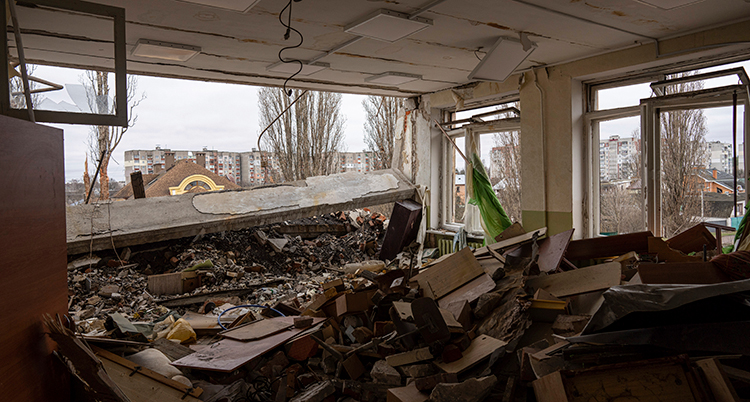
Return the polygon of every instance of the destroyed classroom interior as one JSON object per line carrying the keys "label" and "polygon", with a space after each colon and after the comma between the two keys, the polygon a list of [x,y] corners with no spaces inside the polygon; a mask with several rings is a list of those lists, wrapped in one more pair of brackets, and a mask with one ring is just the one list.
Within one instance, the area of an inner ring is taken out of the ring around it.
{"label": "destroyed classroom interior", "polygon": [[[289,401],[293,402],[734,401],[750,401],[750,255],[747,232],[729,239],[721,233],[738,228],[702,222],[673,234],[664,231],[669,200],[662,196],[662,114],[677,110],[725,107],[746,110],[750,96],[747,72],[731,64],[750,60],[750,0],[292,0],[5,0],[0,10],[6,23],[0,75],[21,71],[26,63],[112,72],[119,101],[113,115],[32,110],[11,106],[9,86],[0,86],[0,202],[3,324],[0,335],[0,399],[6,401]],[[365,173],[349,172],[269,186],[65,206],[63,131],[46,123],[122,126],[127,124],[126,74],[404,98],[395,131],[392,168]],[[600,211],[600,123],[625,117],[638,118],[642,230],[605,236]],[[472,160],[486,133],[519,132],[520,215],[511,222],[495,201],[466,206],[464,224],[455,219],[455,172],[459,163],[467,167],[467,197],[487,184],[480,163]],[[649,96],[602,108],[600,94],[638,84],[650,85]],[[678,93],[669,89],[683,82],[723,78],[731,82]],[[734,135],[746,155],[749,114],[735,116]]]}

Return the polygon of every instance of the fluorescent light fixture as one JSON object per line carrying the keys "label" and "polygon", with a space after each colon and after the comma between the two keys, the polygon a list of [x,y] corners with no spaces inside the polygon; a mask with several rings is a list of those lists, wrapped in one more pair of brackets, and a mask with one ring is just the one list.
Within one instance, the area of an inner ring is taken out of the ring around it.
{"label": "fluorescent light fixture", "polygon": [[520,41],[514,39],[501,37],[490,49],[484,57],[475,68],[468,76],[469,80],[497,81],[501,82],[505,81],[526,58],[536,49],[536,45],[531,42],[531,47],[526,51]]}
{"label": "fluorescent light fixture", "polygon": [[705,0],[636,0],[637,2],[665,10],[670,10],[690,5],[704,1]]}
{"label": "fluorescent light fixture", "polygon": [[145,39],[139,39],[132,53],[133,56],[183,62],[189,60],[201,51],[201,47]]}
{"label": "fluorescent light fixture", "polygon": [[365,81],[373,83],[391,85],[400,85],[417,80],[419,80],[423,77],[420,75],[416,75],[404,73],[396,72],[387,72],[366,78],[365,77]]}
{"label": "fluorescent light fixture", "polygon": [[[267,67],[266,70],[268,71],[287,74],[293,74],[297,72],[299,68],[299,63],[295,62],[286,63],[278,62]],[[308,76],[325,69],[330,68],[330,64],[322,62],[317,62],[311,63],[303,61],[302,69],[299,75]]]}
{"label": "fluorescent light fixture", "polygon": [[344,32],[388,42],[394,42],[418,32],[432,25],[432,20],[420,17],[409,18],[408,14],[385,9],[381,9],[367,17],[346,27]]}
{"label": "fluorescent light fixture", "polygon": [[219,8],[242,13],[246,13],[261,0],[179,0],[179,1]]}

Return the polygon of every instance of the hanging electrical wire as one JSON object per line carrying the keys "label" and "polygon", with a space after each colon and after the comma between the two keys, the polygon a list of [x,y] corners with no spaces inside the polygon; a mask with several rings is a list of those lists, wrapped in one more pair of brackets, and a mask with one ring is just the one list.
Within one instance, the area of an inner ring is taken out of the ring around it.
{"label": "hanging electrical wire", "polygon": [[[279,52],[278,55],[279,60],[283,63],[298,63],[299,67],[297,71],[285,80],[283,86],[284,93],[288,96],[292,96],[292,89],[287,90],[287,83],[302,71],[303,67],[303,61],[296,59],[284,59],[282,55],[284,51],[300,47],[303,43],[304,39],[302,33],[291,26],[292,6],[293,2],[297,2],[302,0],[289,0],[288,4],[282,10],[279,14],[279,22],[287,28],[284,37],[285,41],[289,39],[292,31],[296,32],[300,37],[299,43],[295,45],[282,48]],[[288,14],[287,21],[285,24],[282,15],[288,9]]]}

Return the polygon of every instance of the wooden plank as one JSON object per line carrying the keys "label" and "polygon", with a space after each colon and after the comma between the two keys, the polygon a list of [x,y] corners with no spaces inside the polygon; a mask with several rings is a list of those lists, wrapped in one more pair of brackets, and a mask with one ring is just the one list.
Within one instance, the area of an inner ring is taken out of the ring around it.
{"label": "wooden plank", "polygon": [[452,303],[465,300],[471,303],[478,299],[481,295],[493,290],[495,288],[496,284],[489,275],[483,274],[438,300],[439,307],[446,308]]}
{"label": "wooden plank", "polygon": [[655,254],[658,256],[658,260],[662,262],[698,262],[702,261],[702,256],[688,256],[677,250],[670,248],[668,244],[658,237],[650,237],[648,240],[648,250],[649,254]]}
{"label": "wooden plank", "polygon": [[[189,311],[187,311],[183,317],[191,326],[196,331],[220,331],[223,329],[219,326],[217,316],[209,315],[204,315]],[[232,323],[234,319],[225,314],[222,318],[222,324],[226,326]]]}
{"label": "wooden plank", "polygon": [[534,289],[544,289],[556,297],[560,298],[593,291],[609,288],[620,284],[621,274],[621,267],[619,263],[615,262],[611,262],[593,266],[546,276],[541,276],[527,281],[527,286]]}
{"label": "wooden plank", "polygon": [[648,238],[654,235],[649,231],[645,231],[627,234],[571,241],[566,252],[565,258],[572,261],[593,259],[618,256],[633,251],[642,254],[648,252]]}
{"label": "wooden plank", "polygon": [[645,284],[710,284],[730,281],[726,274],[710,262],[676,262],[674,263],[640,263],[638,266],[638,272],[641,282]]}
{"label": "wooden plank", "polygon": [[745,371],[728,365],[723,365],[722,368],[729,378],[743,382],[746,384],[750,384],[750,372]]}
{"label": "wooden plank", "polygon": [[3,329],[0,333],[0,396],[19,401],[68,401],[70,379],[65,368],[52,354],[56,346],[45,335],[39,318],[44,314],[68,314],[67,258],[66,246],[63,240],[66,227],[65,176],[63,130],[3,116],[0,116],[0,172],[0,186],[3,194],[0,198],[0,239],[2,259],[2,288],[0,300],[5,308],[2,315]]}
{"label": "wooden plank", "polygon": [[701,369],[713,394],[715,402],[739,402],[739,398],[735,390],[724,371],[722,366],[716,358],[698,360],[696,363]]}
{"label": "wooden plank", "polygon": [[438,264],[434,265],[428,269],[414,277],[413,280],[417,281],[424,292],[425,296],[430,297],[436,300],[444,296],[484,273],[482,268],[472,253],[470,248],[467,247],[462,250],[453,254],[449,258]]}
{"label": "wooden plank", "polygon": [[716,239],[712,233],[702,224],[698,224],[672,237],[665,242],[673,249],[681,251],[683,253],[688,254],[692,252],[702,253],[704,244],[708,250],[715,250],[717,245]]}
{"label": "wooden plank", "polygon": [[496,251],[500,251],[500,250],[526,242],[531,241],[535,233],[536,233],[539,239],[543,238],[547,232],[547,228],[545,227],[505,240],[503,240],[493,244],[479,248],[474,251],[474,255],[478,257],[489,253],[488,247]]}
{"label": "wooden plank", "polygon": [[450,363],[434,363],[445,372],[460,374],[476,365],[485,359],[489,358],[494,351],[507,345],[507,342],[496,339],[486,335],[481,335],[472,341],[469,347],[463,351],[463,358]]}
{"label": "wooden plank", "polygon": [[[121,381],[109,371],[112,366],[105,363],[109,362],[122,368],[113,371],[119,375],[122,371],[126,372],[128,377],[131,377],[131,373],[136,372],[136,374],[146,377],[152,381],[145,381],[148,384],[153,381],[177,391],[176,395],[182,396],[186,394],[195,398],[199,398],[203,391],[201,388],[197,388],[189,387],[181,383],[149,369],[138,365],[129,360],[97,347],[93,347],[93,351],[102,362],[111,378],[117,383],[128,397],[133,398],[127,391],[128,387],[121,387]],[[150,384],[147,388],[157,389],[161,386],[154,384]],[[144,381],[138,381],[136,385],[142,385]],[[175,393],[166,391],[166,395],[176,394]],[[133,400],[144,400],[141,396]]]}
{"label": "wooden plank", "polygon": [[182,293],[182,272],[174,272],[176,273],[171,273],[156,275],[152,275],[148,276],[148,283],[147,287],[150,293],[157,296],[166,295],[173,295]]}
{"label": "wooden plank", "polygon": [[146,198],[145,191],[144,183],[142,173],[141,171],[135,171],[130,174],[131,180],[131,184],[133,192],[133,196],[135,199]]}
{"label": "wooden plank", "polygon": [[426,402],[429,398],[429,394],[421,393],[417,388],[415,382],[413,382],[408,385],[404,387],[392,388],[388,389],[386,402]]}
{"label": "wooden plank", "polygon": [[564,384],[562,380],[561,373],[557,371],[532,382],[532,386],[535,394],[537,402],[568,402],[568,398],[567,398]]}
{"label": "wooden plank", "polygon": [[153,341],[152,346],[160,351],[172,361],[174,361],[191,354],[195,352],[191,349],[178,343],[170,341],[165,338],[160,338]]}
{"label": "wooden plank", "polygon": [[302,331],[293,328],[289,330],[275,334],[259,340],[250,342],[245,342],[228,339],[224,339],[205,348],[200,351],[173,362],[172,365],[177,367],[224,372],[231,372],[281,345]]}
{"label": "wooden plank", "polygon": [[498,242],[505,240],[525,234],[526,232],[520,223],[515,222],[501,233],[495,237],[495,241]]}
{"label": "wooden plank", "polygon": [[409,199],[395,202],[391,215],[390,222],[386,231],[380,253],[378,259],[385,261],[392,260],[407,246],[417,237],[422,216],[422,205]]}
{"label": "wooden plank", "polygon": [[249,341],[263,338],[283,331],[294,325],[287,320],[279,320],[278,318],[287,318],[285,317],[277,317],[277,318],[263,319],[239,326],[219,333],[222,337],[243,341]]}
{"label": "wooden plank", "polygon": [[[108,374],[118,386],[127,396],[133,402],[147,402],[151,401],[170,402],[197,402],[201,400],[190,395],[183,397],[186,391],[181,391],[163,384],[163,383],[141,373],[141,372],[149,369],[142,368],[131,376],[133,370],[114,362],[106,357],[100,357],[101,360]],[[177,383],[186,388],[183,384]],[[161,376],[165,379],[170,380],[165,377]]]}
{"label": "wooden plank", "polygon": [[539,267],[542,272],[551,272],[557,270],[567,249],[575,229],[570,229],[547,238],[540,242],[539,247],[539,256],[538,263]]}
{"label": "wooden plank", "polygon": [[414,363],[422,361],[427,360],[433,359],[434,357],[430,352],[429,347],[424,347],[426,348],[417,349],[406,352],[386,356],[386,361],[390,366],[395,367]]}

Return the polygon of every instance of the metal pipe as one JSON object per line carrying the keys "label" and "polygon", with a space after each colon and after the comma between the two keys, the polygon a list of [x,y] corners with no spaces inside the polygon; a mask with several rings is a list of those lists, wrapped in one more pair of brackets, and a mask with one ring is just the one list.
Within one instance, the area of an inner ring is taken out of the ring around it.
{"label": "metal pipe", "polygon": [[14,28],[14,34],[19,58],[21,69],[22,80],[26,102],[26,105],[29,116],[29,120],[36,123],[33,107],[29,84],[28,76],[25,59],[23,47],[15,6],[15,0],[10,0],[8,3]]}

